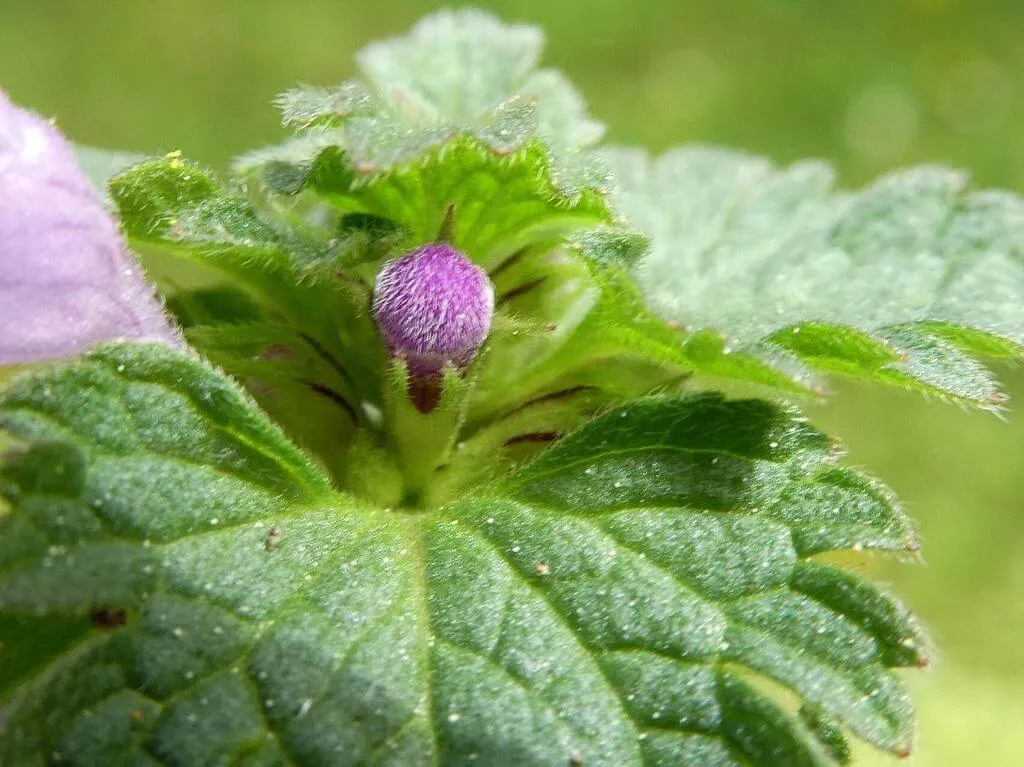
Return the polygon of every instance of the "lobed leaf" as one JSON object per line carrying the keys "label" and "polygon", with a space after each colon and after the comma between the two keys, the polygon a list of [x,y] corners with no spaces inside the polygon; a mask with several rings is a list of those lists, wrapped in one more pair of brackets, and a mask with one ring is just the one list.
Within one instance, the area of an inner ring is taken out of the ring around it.
{"label": "lobed leaf", "polygon": [[619,206],[652,241],[652,252],[635,272],[652,306],[663,316],[694,330],[711,328],[727,335],[729,349],[765,357],[770,365],[788,357],[793,378],[806,378],[807,369],[890,383],[993,409],[1003,401],[997,384],[976,356],[1021,358],[1024,337],[1024,267],[1020,255],[1024,234],[1024,202],[1011,193],[970,190],[963,174],[929,166],[890,174],[860,192],[835,191],[829,167],[809,161],[781,169],[760,158],[715,149],[676,149],[654,160],[637,150],[612,149],[603,153],[620,182]]}
{"label": "lobed leaf", "polygon": [[[717,395],[649,398],[604,414],[504,480],[432,510],[379,508],[338,493],[229,380],[195,360],[165,348],[109,345],[77,361],[21,378],[0,396],[0,424],[18,439],[0,471],[0,490],[13,508],[0,522],[0,669],[17,660],[21,674],[0,676],[0,696],[9,718],[0,728],[0,761],[7,763],[126,761],[180,765],[211,763],[404,765],[475,762],[507,765],[828,764],[844,754],[841,727],[895,753],[910,748],[911,707],[891,668],[924,664],[924,637],[905,609],[857,575],[810,559],[817,551],[861,545],[914,547],[909,523],[886,491],[835,463],[831,442],[791,412],[764,401],[728,401]],[[763,686],[762,676],[791,688],[807,705],[799,715]],[[41,644],[34,635],[45,624],[54,634]]]}
{"label": "lobed leaf", "polygon": [[278,98],[284,121],[299,134],[284,144],[240,157],[235,166],[244,179],[254,180],[295,207],[306,207],[310,197],[327,203],[333,212],[369,214],[394,221],[414,245],[435,240],[450,209],[454,209],[452,242],[469,257],[489,267],[527,244],[575,229],[609,223],[610,215],[603,197],[608,185],[607,171],[588,149],[602,136],[603,128],[587,116],[582,100],[561,73],[536,68],[543,36],[533,27],[503,24],[480,11],[441,12],[422,21],[407,37],[370,45],[357,58],[365,79],[329,89],[304,86]]}
{"label": "lobed leaf", "polygon": [[[127,236],[141,251],[172,255],[212,274],[215,287],[202,290],[183,290],[175,284],[176,269],[163,279],[172,295],[170,306],[184,325],[191,326],[190,342],[249,386],[263,403],[303,390],[306,401],[332,397],[339,408],[330,420],[351,422],[360,398],[374,392],[382,352],[368,311],[369,289],[359,278],[346,279],[340,268],[372,246],[358,236],[334,238],[316,227],[289,228],[239,195],[226,190],[212,174],[176,155],[135,165],[111,181],[111,191]],[[303,424],[290,418],[287,424],[298,432],[325,425],[318,418]],[[345,442],[335,429],[336,442]]]}

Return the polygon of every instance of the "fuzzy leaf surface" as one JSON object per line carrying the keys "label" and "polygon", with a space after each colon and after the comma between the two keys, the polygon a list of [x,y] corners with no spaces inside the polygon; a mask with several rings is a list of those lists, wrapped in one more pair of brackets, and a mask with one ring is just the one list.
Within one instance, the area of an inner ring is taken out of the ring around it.
{"label": "fuzzy leaf surface", "polygon": [[835,190],[832,170],[822,163],[805,162],[781,169],[758,157],[714,149],[682,148],[652,159],[640,150],[612,149],[604,153],[620,183],[619,207],[652,241],[652,251],[635,272],[651,304],[661,315],[694,330],[711,329],[727,335],[729,348],[759,355],[799,380],[810,372],[833,373],[924,391],[985,407],[999,406],[1003,395],[978,357],[1021,358],[1024,341],[1024,200],[1008,192],[971,190],[964,175],[944,168],[925,167],[896,172],[859,191]]}
{"label": "fuzzy leaf surface", "polygon": [[[407,36],[368,46],[356,57],[364,78],[332,88],[305,86],[283,94],[278,100],[285,122],[297,135],[283,144],[245,155],[235,165],[242,177],[268,188],[272,204],[306,210],[314,199],[325,203],[334,215],[367,214],[394,221],[412,245],[435,240],[449,210],[454,209],[452,242],[473,259],[489,267],[533,241],[611,222],[604,196],[608,183],[607,170],[589,149],[600,137],[604,128],[589,118],[580,96],[559,71],[536,68],[542,45],[541,31],[525,25],[505,25],[486,13],[470,10],[440,13],[423,20]],[[617,249],[625,259],[636,249],[623,239]]]}
{"label": "fuzzy leaf surface", "polygon": [[544,42],[540,29],[522,24],[504,24],[488,14],[473,10],[438,13],[419,22],[407,36],[369,45],[358,54],[357,61],[370,82],[397,107],[428,120],[466,125],[515,97],[537,104],[539,133],[561,150],[572,150],[594,145],[603,135],[603,126],[589,118],[581,97],[559,71],[537,69]]}
{"label": "fuzzy leaf surface", "polygon": [[[228,379],[195,360],[161,347],[112,346],[15,382],[0,398],[0,423],[17,441],[3,463],[0,486],[12,509],[0,522],[0,669],[16,658],[22,674],[0,676],[0,700],[10,716],[0,732],[0,762],[14,764],[128,762],[151,764],[349,764],[656,765],[825,764],[842,752],[840,726],[894,753],[909,748],[911,706],[890,668],[926,663],[924,638],[905,608],[853,573],[815,561],[815,553],[857,546],[904,550],[916,547],[909,523],[884,487],[835,463],[828,439],[772,403],[704,395],[645,399],[612,411],[566,438],[516,474],[434,510],[383,510],[338,493]],[[758,676],[790,686],[830,728],[830,742],[765,692]]]}

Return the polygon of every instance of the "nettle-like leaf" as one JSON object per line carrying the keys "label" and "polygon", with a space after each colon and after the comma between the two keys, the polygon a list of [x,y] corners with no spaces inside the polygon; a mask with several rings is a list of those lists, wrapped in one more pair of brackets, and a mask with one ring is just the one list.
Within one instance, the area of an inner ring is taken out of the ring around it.
{"label": "nettle-like leaf", "polygon": [[[826,764],[843,751],[841,728],[899,754],[909,750],[912,709],[891,668],[927,663],[924,637],[904,608],[855,574],[816,560],[819,552],[855,547],[913,551],[914,532],[886,489],[835,462],[831,443],[794,414],[763,400],[729,401],[711,394],[643,399],[603,415],[512,475],[432,510],[384,509],[339,493],[254,407],[232,382],[199,362],[163,347],[107,346],[77,361],[20,379],[0,398],[0,424],[18,440],[0,475],[12,511],[0,520],[0,687],[8,717],[0,744],[3,764],[361,764],[642,765]],[[807,703],[799,713],[762,680],[780,682]]]}
{"label": "nettle-like leaf", "polygon": [[1021,358],[1024,339],[1024,272],[1019,253],[1024,227],[1024,204],[1014,194],[969,189],[965,175],[937,167],[897,172],[856,193],[834,190],[831,170],[819,163],[803,163],[779,170],[763,159],[704,148],[683,148],[651,161],[640,151],[614,150],[604,153],[621,183],[620,206],[652,238],[653,252],[635,271],[654,309],[690,329],[715,329],[727,337],[728,348],[763,356],[769,363],[803,381],[811,372],[832,373],[931,392],[991,409],[1003,401],[997,385],[976,357]]}
{"label": "nettle-like leaf", "polygon": [[834,191],[832,170],[814,161],[779,169],[761,158],[719,150],[695,148],[674,150],[652,160],[641,150],[608,150],[603,153],[619,180],[619,206],[652,240],[652,253],[634,270],[648,300],[661,315],[693,330],[712,329],[725,335],[727,349],[760,357],[797,380],[807,381],[812,371],[885,382],[993,409],[1003,402],[1002,393],[978,357],[1020,359],[1024,353],[1024,272],[1020,251],[1024,236],[1024,201],[1009,192],[971,190],[963,174],[934,166],[893,173],[859,192]]}
{"label": "nettle-like leaf", "polygon": [[368,46],[356,58],[366,79],[328,89],[303,86],[278,98],[285,124],[297,130],[297,136],[286,144],[245,155],[235,165],[240,174],[301,206],[309,197],[328,202],[332,212],[370,214],[395,222],[417,244],[433,239],[450,208],[456,211],[451,227],[451,242],[488,268],[540,236],[606,223],[610,218],[603,199],[609,183],[606,170],[587,149],[600,138],[604,128],[588,118],[582,100],[564,76],[553,70],[536,70],[543,37],[534,27],[504,25],[489,15],[474,11],[445,12],[422,21],[407,37]]}
{"label": "nettle-like leaf", "polygon": [[469,123],[514,95],[536,102],[543,136],[560,149],[569,150],[593,145],[603,134],[603,126],[589,118],[584,104],[575,89],[562,74],[554,70],[536,70],[543,44],[543,34],[533,26],[504,24],[485,13],[468,10],[438,14],[421,21],[406,37],[369,45],[358,56],[358,63],[370,82],[405,114],[427,120],[457,124]]}

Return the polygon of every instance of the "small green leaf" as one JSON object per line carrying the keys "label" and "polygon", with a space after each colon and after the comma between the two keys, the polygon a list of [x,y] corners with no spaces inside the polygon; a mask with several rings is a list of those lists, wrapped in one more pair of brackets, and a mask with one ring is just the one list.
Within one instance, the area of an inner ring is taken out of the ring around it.
{"label": "small green leaf", "polygon": [[[270,204],[293,209],[316,208],[325,216],[356,212],[392,220],[416,245],[436,239],[449,210],[454,209],[452,244],[488,269],[524,246],[577,229],[611,223],[605,197],[609,174],[590,149],[604,129],[588,117],[581,98],[560,72],[536,69],[543,36],[533,27],[503,24],[478,10],[438,13],[417,25],[408,36],[366,47],[357,58],[366,81],[348,82],[332,90],[305,86],[279,96],[284,122],[299,134],[285,144],[245,155],[236,162],[236,170],[253,185],[266,189]],[[631,257],[637,245],[626,238],[613,249],[603,248],[604,256]],[[310,201],[326,202],[328,212]]]}
{"label": "small green leaf", "polygon": [[536,70],[543,46],[543,35],[538,28],[520,24],[508,25],[481,11],[467,10],[438,13],[419,22],[406,37],[369,45],[356,56],[360,67],[377,90],[400,110],[419,119],[460,125],[468,124],[516,96],[537,104],[541,136],[563,151],[594,145],[603,133],[603,127],[587,116],[584,103],[572,85],[556,70]]}
{"label": "small green leaf", "polygon": [[680,336],[648,310],[629,275],[615,265],[604,266],[575,258],[571,251],[539,249],[526,250],[492,272],[500,312],[516,320],[510,329],[497,328],[480,363],[475,395],[470,404],[467,430],[462,438],[467,449],[487,452],[510,440],[525,443],[533,436],[554,438],[578,426],[583,418],[611,404],[677,384],[689,375],[694,365],[680,345]]}
{"label": "small green leaf", "polygon": [[[1010,193],[971,190],[962,174],[940,168],[921,168],[893,173],[860,192],[834,191],[831,169],[813,161],[779,169],[762,159],[724,151],[694,148],[674,150],[655,160],[636,150],[609,150],[604,153],[620,181],[619,207],[652,240],[652,253],[635,271],[652,306],[663,316],[695,330],[710,328],[727,335],[731,348],[761,357],[777,368],[779,350],[806,368],[790,366],[793,377],[807,380],[806,369],[890,383],[993,409],[1003,402],[997,384],[974,356],[1021,358],[1024,338],[1024,268],[1019,255],[1024,236],[1024,202]],[[736,378],[754,378],[745,371],[736,371]]]}
{"label": "small green leaf", "polygon": [[283,273],[304,271],[328,257],[326,243],[305,241],[296,233],[279,230],[242,196],[228,193],[213,175],[196,165],[172,156],[135,165],[111,180],[111,191],[127,236],[136,242],[159,244],[180,253],[192,253],[229,271],[258,271]]}
{"label": "small green leaf", "polygon": [[[566,187],[553,179],[550,157],[541,143],[528,140],[532,129],[528,115],[497,130],[514,132],[520,139],[509,145],[491,143],[489,133],[451,131],[441,136],[426,136],[420,141],[406,141],[406,134],[394,125],[372,122],[373,133],[355,136],[351,127],[294,139],[282,147],[263,150],[239,159],[236,170],[280,194],[310,193],[327,202],[335,215],[366,214],[390,220],[406,234],[408,245],[436,240],[449,208],[455,206],[453,244],[473,260],[490,267],[520,248],[559,233],[607,222],[611,218],[600,190],[585,185]],[[402,137],[401,144],[389,145],[396,135]]]}
{"label": "small green leaf", "polygon": [[[887,493],[834,462],[831,442],[792,413],[764,401],[728,401],[713,395],[643,399],[602,415],[506,479],[434,509],[382,509],[332,490],[318,470],[259,414],[235,385],[198,361],[161,347],[111,346],[18,380],[0,397],[0,424],[19,440],[5,460],[0,487],[13,508],[0,524],[0,660],[23,664],[0,691],[9,718],[0,740],[0,762],[18,764],[53,758],[186,765],[226,761],[307,764],[456,764],[471,761],[509,765],[826,764],[840,752],[756,681],[763,675],[792,688],[832,730],[838,725],[885,749],[902,753],[910,743],[911,707],[890,668],[924,664],[925,639],[906,610],[856,575],[809,559],[817,551],[848,546],[854,528],[866,544],[914,546],[909,523]],[[54,633],[42,644],[34,636],[45,624]]]}
{"label": "small green leaf", "polygon": [[586,259],[597,264],[608,266],[617,265],[632,266],[648,252],[648,242],[644,236],[636,232],[608,226],[579,231],[570,238],[571,245]]}
{"label": "small green leaf", "polygon": [[[209,329],[190,332],[190,341],[244,381],[276,377],[274,370],[261,370],[259,363],[273,357],[280,363],[282,350],[293,357],[306,355],[311,349],[333,372],[309,378],[309,367],[290,371],[292,379],[304,379],[309,386],[337,391],[339,374],[346,384],[340,392],[350,411],[357,403],[351,387],[359,388],[359,397],[371,398],[376,391],[383,352],[368,310],[370,289],[360,276],[349,276],[342,268],[358,260],[368,242],[351,232],[359,225],[365,232],[370,222],[349,222],[349,237],[334,238],[316,227],[290,228],[240,195],[230,193],[208,172],[175,156],[136,165],[112,181],[111,188],[128,238],[142,252],[157,251],[190,261],[229,283],[199,292],[176,289],[173,272],[166,278],[173,308],[184,325],[210,325]],[[242,324],[261,325],[263,329],[245,336],[244,358],[239,356]],[[391,230],[384,228],[380,237],[389,238]],[[279,327],[270,333],[267,321]]]}

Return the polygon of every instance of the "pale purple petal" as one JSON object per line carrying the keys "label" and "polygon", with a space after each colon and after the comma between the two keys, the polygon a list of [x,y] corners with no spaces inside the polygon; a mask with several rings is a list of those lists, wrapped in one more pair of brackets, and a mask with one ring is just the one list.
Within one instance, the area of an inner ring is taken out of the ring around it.
{"label": "pale purple petal", "polygon": [[488,334],[494,307],[493,287],[487,273],[446,243],[431,243],[384,265],[378,276],[374,292],[373,313],[385,344],[392,353],[406,359],[411,372],[417,375],[437,375],[448,362],[460,368],[469,363]]}
{"label": "pale purple petal", "polygon": [[77,164],[69,144],[49,122],[31,112],[17,108],[0,89],[0,364],[16,364],[75,354],[101,341],[122,339],[161,342],[180,346],[182,342],[118,233],[117,225]]}

